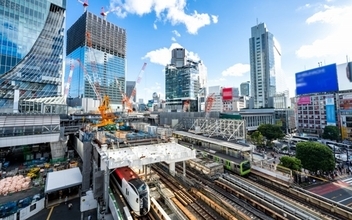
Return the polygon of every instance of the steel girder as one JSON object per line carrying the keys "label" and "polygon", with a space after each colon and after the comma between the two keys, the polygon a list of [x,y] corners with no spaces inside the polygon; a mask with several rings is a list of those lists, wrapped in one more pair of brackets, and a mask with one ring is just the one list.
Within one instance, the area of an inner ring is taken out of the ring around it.
{"label": "steel girder", "polygon": [[189,130],[202,133],[204,135],[211,137],[216,137],[216,136],[224,138],[228,140],[229,142],[230,140],[245,139],[246,137],[246,132],[245,121],[243,120],[224,119],[206,118],[194,118],[194,122],[192,125]]}

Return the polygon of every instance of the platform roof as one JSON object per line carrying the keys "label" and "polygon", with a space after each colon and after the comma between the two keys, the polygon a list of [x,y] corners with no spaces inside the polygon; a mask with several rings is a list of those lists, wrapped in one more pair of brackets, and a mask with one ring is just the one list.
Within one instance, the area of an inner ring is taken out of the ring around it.
{"label": "platform roof", "polygon": [[45,189],[45,193],[49,193],[68,188],[74,186],[80,185],[82,182],[82,175],[79,168],[78,167],[74,168],[53,172],[49,172],[47,175]]}

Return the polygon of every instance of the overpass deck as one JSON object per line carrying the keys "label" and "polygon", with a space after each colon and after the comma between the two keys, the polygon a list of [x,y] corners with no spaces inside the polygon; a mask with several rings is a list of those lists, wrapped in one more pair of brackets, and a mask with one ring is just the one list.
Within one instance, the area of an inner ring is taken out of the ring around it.
{"label": "overpass deck", "polygon": [[92,145],[96,148],[97,152],[101,155],[102,160],[106,160],[109,169],[113,169],[126,166],[133,167],[142,167],[142,166],[160,162],[165,162],[169,164],[183,161],[196,158],[196,151],[189,148],[173,142],[169,143],[164,143],[122,148],[112,149],[107,149],[104,145],[100,146],[92,140]]}

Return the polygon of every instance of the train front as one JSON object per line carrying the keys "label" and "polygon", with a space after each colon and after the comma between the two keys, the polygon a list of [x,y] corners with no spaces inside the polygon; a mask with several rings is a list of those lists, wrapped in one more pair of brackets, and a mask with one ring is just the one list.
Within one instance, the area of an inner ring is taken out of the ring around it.
{"label": "train front", "polygon": [[132,183],[136,189],[137,189],[139,198],[139,205],[140,209],[139,211],[139,215],[142,216],[146,215],[150,210],[150,195],[149,186],[144,182],[139,179],[134,179],[130,181],[131,185]]}

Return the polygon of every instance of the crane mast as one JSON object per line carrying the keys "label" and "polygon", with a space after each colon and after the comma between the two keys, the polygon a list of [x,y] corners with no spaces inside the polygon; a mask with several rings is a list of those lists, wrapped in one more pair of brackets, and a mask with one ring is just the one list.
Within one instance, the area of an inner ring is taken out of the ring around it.
{"label": "crane mast", "polygon": [[144,71],[146,67],[147,63],[144,63],[140,72],[136,81],[136,83],[133,89],[129,98],[129,101],[132,102],[133,102],[133,100],[136,94],[136,89],[137,87],[140,83],[144,73]]}
{"label": "crane mast", "polygon": [[68,95],[69,90],[72,79],[73,72],[74,68],[74,66],[71,62],[70,66],[70,70],[67,82],[65,86],[64,97],[64,99],[65,101]]}

